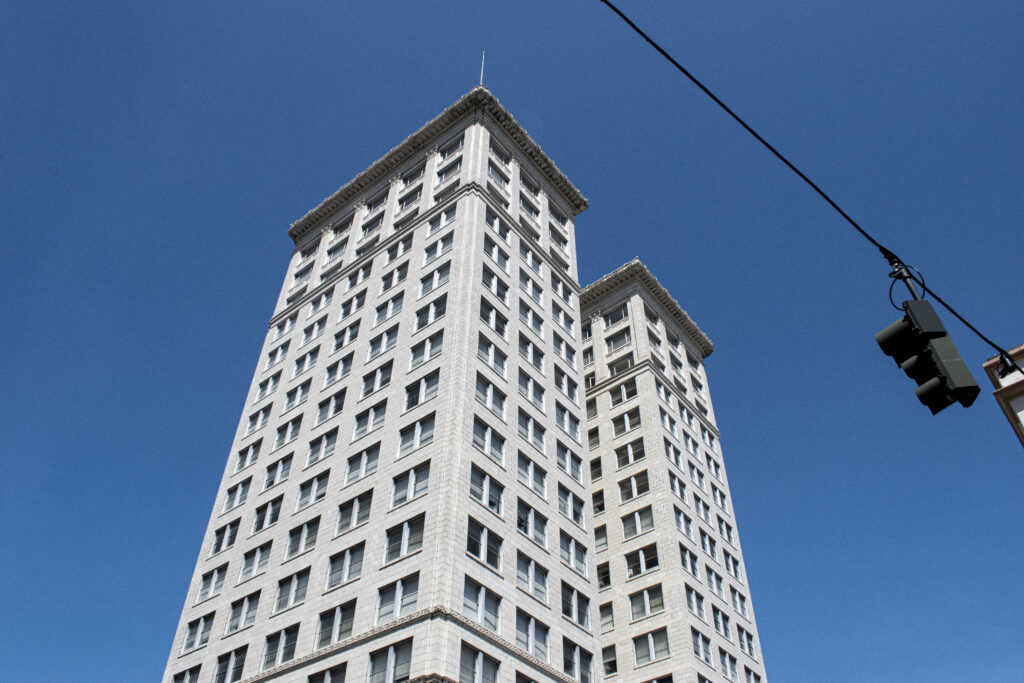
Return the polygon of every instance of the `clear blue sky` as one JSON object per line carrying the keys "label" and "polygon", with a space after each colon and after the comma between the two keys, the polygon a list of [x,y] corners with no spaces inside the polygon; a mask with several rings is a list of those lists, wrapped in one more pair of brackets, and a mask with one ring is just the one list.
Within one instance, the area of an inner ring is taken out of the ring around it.
{"label": "clear blue sky", "polygon": [[[0,520],[0,679],[14,681],[154,681],[162,672],[213,499],[291,248],[286,229],[296,219],[477,83],[481,50],[487,49],[486,84],[592,202],[577,224],[581,278],[587,282],[639,255],[715,342],[708,367],[769,676],[775,682],[1023,682],[1024,452],[995,404],[980,367],[991,351],[947,315],[947,324],[984,390],[974,407],[931,415],[913,397],[912,384],[877,348],[872,335],[899,317],[887,302],[887,264],[821,201],[598,2],[380,2],[58,3],[7,1],[0,10],[0,191],[6,245],[0,252],[3,307]],[[1024,210],[1024,6],[1019,2],[621,2],[622,7],[894,250],[923,271],[931,284],[1005,347],[1024,342],[1021,239]]]}

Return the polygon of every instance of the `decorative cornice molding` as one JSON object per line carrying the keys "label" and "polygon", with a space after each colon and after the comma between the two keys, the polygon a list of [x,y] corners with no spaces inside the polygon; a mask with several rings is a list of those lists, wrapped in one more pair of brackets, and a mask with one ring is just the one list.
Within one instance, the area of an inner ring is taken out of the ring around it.
{"label": "decorative cornice molding", "polygon": [[681,306],[637,257],[636,258],[584,288],[580,295],[580,307],[581,313],[603,297],[633,281],[643,285],[656,301],[662,305],[684,332],[701,350],[703,357],[709,356],[714,350],[711,340],[704,334]]}
{"label": "decorative cornice molding", "polygon": [[415,155],[433,147],[437,138],[467,116],[478,115],[481,120],[487,115],[514,141],[525,156],[532,160],[573,209],[574,216],[588,207],[587,201],[535,142],[491,93],[484,86],[478,86],[450,106],[365,170],[324,200],[320,204],[291,226],[289,234],[297,243],[303,235],[357,196],[392,173]]}

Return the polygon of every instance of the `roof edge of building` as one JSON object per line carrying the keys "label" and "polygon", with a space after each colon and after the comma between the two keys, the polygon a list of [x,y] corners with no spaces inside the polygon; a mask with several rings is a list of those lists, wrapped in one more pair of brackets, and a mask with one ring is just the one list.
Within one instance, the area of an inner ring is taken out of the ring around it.
{"label": "roof edge of building", "polygon": [[297,243],[306,232],[386,176],[417,153],[426,148],[451,125],[478,110],[490,115],[492,119],[516,144],[521,152],[537,166],[571,206],[573,215],[577,215],[588,207],[588,201],[508,111],[485,86],[477,86],[443,111],[366,169],[321,202],[290,227],[289,236]]}
{"label": "roof edge of building", "polygon": [[637,256],[627,263],[584,288],[580,295],[580,307],[581,311],[596,300],[634,280],[643,285],[658,303],[662,305],[681,328],[700,348],[704,358],[708,357],[714,350],[713,343],[675,299],[640,260]]}

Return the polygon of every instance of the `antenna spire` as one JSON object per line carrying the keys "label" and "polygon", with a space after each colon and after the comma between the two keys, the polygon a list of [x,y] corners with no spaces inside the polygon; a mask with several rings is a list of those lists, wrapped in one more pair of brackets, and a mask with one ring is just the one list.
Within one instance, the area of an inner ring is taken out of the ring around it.
{"label": "antenna spire", "polygon": [[484,65],[485,61],[486,51],[482,51],[481,63],[480,78],[479,85],[483,87]]}

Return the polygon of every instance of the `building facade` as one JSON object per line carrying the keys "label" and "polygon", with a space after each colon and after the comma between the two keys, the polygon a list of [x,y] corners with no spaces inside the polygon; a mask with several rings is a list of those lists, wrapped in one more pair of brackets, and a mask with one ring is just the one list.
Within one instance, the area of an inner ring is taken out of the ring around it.
{"label": "building facade", "polygon": [[[509,682],[589,681],[601,678],[603,633],[599,610],[602,555],[595,543],[588,447],[574,220],[587,201],[489,92],[477,87],[320,204],[289,230],[295,245],[202,545],[163,679],[166,683],[267,681],[403,683],[407,681]],[[650,672],[670,671],[676,682],[694,680],[672,640],[672,664],[662,658]],[[639,680],[620,662],[619,680]],[[616,515],[614,503],[602,515]]]}
{"label": "building facade", "polygon": [[[1003,368],[998,355],[987,360],[983,366],[994,387],[993,395],[1014,431],[1019,441],[1024,445],[1024,377],[1015,370],[1006,372]],[[1009,355],[1017,365],[1024,367],[1024,345],[1020,345],[1008,351]]]}

